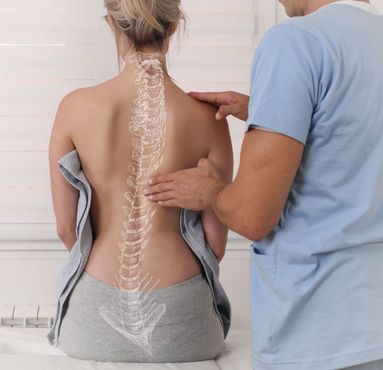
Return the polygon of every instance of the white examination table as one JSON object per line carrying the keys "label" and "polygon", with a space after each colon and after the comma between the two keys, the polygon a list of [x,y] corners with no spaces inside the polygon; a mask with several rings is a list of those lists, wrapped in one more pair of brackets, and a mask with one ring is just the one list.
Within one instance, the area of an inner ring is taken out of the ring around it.
{"label": "white examination table", "polygon": [[141,364],[121,363],[111,362],[107,363],[92,361],[87,361],[70,358],[57,347],[50,346],[45,336],[49,329],[18,328],[0,327],[0,369],[8,370],[126,370],[251,370],[250,341],[250,334],[247,332],[235,331],[231,331],[226,340],[225,349],[221,355],[214,361],[207,361],[190,363],[168,364]]}

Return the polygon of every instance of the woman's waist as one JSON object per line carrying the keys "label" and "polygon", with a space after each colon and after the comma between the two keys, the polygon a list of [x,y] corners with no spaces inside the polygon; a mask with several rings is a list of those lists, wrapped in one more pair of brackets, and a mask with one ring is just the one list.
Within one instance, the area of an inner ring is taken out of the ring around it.
{"label": "woman's waist", "polygon": [[137,210],[130,214],[126,214],[130,209],[121,209],[121,212],[116,212],[116,209],[106,210],[104,206],[103,211],[91,212],[91,221],[92,225],[93,239],[108,240],[112,239],[126,233],[131,238],[146,238],[176,235],[180,235],[180,211],[176,209],[168,210],[151,208],[147,209]]}
{"label": "woman's waist", "polygon": [[157,288],[161,288],[184,281],[193,277],[202,271],[201,263],[178,232],[163,231],[160,233],[152,233],[150,237],[144,238],[136,241],[116,240],[116,238],[99,238],[94,240],[86,267],[86,271],[90,273],[94,276],[110,284],[115,284],[117,274],[124,274],[127,279],[139,273],[143,276],[150,276],[153,281],[157,281]]}
{"label": "woman's waist", "polygon": [[182,236],[179,225],[164,224],[162,223],[152,223],[150,227],[144,228],[137,227],[135,228],[120,227],[106,228],[93,235],[92,250],[108,249],[108,253],[124,250],[128,252],[135,253],[139,250],[149,249],[152,254],[159,251],[166,252],[171,254],[191,251],[187,243]]}

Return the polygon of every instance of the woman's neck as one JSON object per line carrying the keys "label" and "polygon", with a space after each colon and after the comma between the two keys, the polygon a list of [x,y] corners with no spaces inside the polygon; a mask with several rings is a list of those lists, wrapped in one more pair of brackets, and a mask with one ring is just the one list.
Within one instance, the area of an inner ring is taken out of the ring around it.
{"label": "woman's neck", "polygon": [[166,55],[163,53],[156,50],[150,49],[135,51],[129,51],[121,58],[125,64],[124,71],[123,69],[122,73],[126,72],[130,73],[130,65],[137,66],[141,66],[146,69],[149,73],[155,68],[161,67],[162,71],[167,75],[167,68]]}

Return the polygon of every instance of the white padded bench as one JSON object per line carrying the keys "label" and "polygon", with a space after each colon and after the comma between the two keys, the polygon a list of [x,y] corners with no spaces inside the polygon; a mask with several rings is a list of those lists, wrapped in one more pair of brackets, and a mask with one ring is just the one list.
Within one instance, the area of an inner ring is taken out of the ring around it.
{"label": "white padded bench", "polygon": [[216,360],[190,363],[166,364],[138,364],[111,362],[106,363],[93,361],[87,361],[70,358],[58,348],[50,345],[45,337],[49,329],[28,329],[0,327],[0,369],[25,370],[50,370],[54,369],[77,370],[235,370],[251,370],[250,355],[250,334],[247,332],[234,330],[230,332],[226,340],[225,349]]}

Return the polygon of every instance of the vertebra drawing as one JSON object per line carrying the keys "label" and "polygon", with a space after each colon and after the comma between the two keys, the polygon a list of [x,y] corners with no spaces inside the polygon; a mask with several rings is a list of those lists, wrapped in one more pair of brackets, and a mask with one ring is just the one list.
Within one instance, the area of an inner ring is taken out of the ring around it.
{"label": "vertebra drawing", "polygon": [[152,218],[156,212],[153,205],[144,195],[143,190],[146,186],[149,179],[161,165],[165,146],[167,113],[166,108],[164,80],[164,72],[159,54],[137,53],[125,58],[126,63],[135,64],[136,72],[137,97],[135,101],[134,110],[129,126],[132,137],[132,155],[126,190],[123,194],[123,202],[122,211],[124,216],[122,224],[118,272],[115,276],[115,282],[119,289],[116,289],[116,297],[110,304],[99,307],[99,314],[109,325],[152,356],[152,337],[154,328],[166,311],[166,305],[155,302],[148,292],[158,286],[159,280],[154,280],[152,276],[141,271],[143,252],[148,242],[147,235],[151,228]]}

